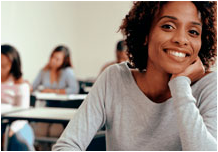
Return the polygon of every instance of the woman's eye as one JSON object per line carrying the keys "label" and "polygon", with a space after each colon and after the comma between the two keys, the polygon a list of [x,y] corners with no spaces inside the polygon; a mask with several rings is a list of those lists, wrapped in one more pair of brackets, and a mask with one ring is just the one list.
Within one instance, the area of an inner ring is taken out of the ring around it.
{"label": "woman's eye", "polygon": [[194,30],[190,30],[189,33],[194,35],[198,35],[196,36],[200,35],[199,32],[198,32]]}
{"label": "woman's eye", "polygon": [[173,29],[175,28],[171,25],[167,24],[163,25],[162,24],[161,28],[168,29]]}

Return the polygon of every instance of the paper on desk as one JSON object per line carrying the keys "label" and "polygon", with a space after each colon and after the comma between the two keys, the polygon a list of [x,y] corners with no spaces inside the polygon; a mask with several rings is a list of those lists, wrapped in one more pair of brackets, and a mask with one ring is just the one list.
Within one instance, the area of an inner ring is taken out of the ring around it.
{"label": "paper on desk", "polygon": [[63,95],[64,94],[47,93],[35,92],[34,95],[35,95],[37,99],[42,100],[83,100],[85,99],[87,95],[85,94],[73,94],[65,95],[67,94]]}
{"label": "paper on desk", "polygon": [[69,96],[68,94],[68,99],[71,100],[84,100],[86,98],[87,94],[70,94]]}

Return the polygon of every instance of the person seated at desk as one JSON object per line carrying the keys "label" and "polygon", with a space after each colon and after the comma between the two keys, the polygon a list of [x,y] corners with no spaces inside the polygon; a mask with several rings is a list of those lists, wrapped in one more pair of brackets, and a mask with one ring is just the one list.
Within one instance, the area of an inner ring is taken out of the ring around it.
{"label": "person seated at desk", "polygon": [[119,40],[121,41],[118,41],[116,48],[116,61],[114,61],[110,62],[103,66],[100,72],[101,73],[109,66],[113,64],[120,63],[126,61],[128,61],[127,48],[125,44],[125,41],[123,40]]}
{"label": "person seated at desk", "polygon": [[[38,90],[42,92],[50,93],[67,94],[77,94],[79,91],[79,85],[75,77],[72,64],[70,58],[70,53],[69,49],[65,46],[57,46],[53,51],[51,54],[48,64],[41,70],[34,81],[32,86],[33,90],[33,91]],[[39,87],[41,86],[42,88]]]}
{"label": "person seated at desk", "polygon": [[[1,45],[1,106],[20,106],[18,107],[28,108],[30,105],[30,89],[29,84],[24,81],[22,77],[21,64],[21,62],[20,57],[18,52],[13,46],[7,45]],[[8,149],[6,150],[13,151],[27,151],[34,150],[34,134],[32,129],[28,123],[27,121],[19,120],[18,121],[14,121],[10,126],[9,133],[9,138]],[[4,133],[5,127],[3,123],[2,128],[2,133]]]}
{"label": "person seated at desk", "polygon": [[53,150],[65,151],[80,150],[84,151],[98,130],[104,125],[106,126],[106,146],[108,151],[213,151],[217,151],[217,73],[209,70],[216,60],[217,43],[216,26],[217,17],[216,13],[217,3],[212,1],[136,1],[129,12],[125,17],[121,26],[121,30],[125,37],[127,44],[129,56],[131,63],[134,68],[129,68],[126,62],[113,65],[104,70],[95,83],[85,100],[67,126],[57,143],[53,146]]}
{"label": "person seated at desk", "polygon": [[[73,66],[70,59],[70,50],[65,46],[60,45],[55,48],[52,52],[48,63],[39,73],[34,81],[32,86],[33,90],[34,91],[39,90],[42,92],[47,93],[68,94],[75,94],[79,93],[79,85],[78,81],[77,81],[73,70]],[[63,126],[61,124],[51,123],[36,123],[34,126],[34,130],[36,134],[36,136],[49,136],[53,137],[55,136],[59,136],[63,130]],[[50,100],[46,100],[46,107],[71,107],[72,102],[58,102]]]}

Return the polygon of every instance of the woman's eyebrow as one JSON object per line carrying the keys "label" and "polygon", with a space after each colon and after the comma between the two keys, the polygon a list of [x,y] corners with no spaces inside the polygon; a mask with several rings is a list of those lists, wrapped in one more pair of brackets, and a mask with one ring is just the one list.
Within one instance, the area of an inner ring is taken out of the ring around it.
{"label": "woman's eyebrow", "polygon": [[179,20],[175,17],[166,15],[167,16],[164,16],[160,17],[158,21],[159,21],[164,18],[169,18],[175,20]]}
{"label": "woman's eyebrow", "polygon": [[191,22],[192,24],[202,26],[202,24],[198,22],[193,22],[195,21]]}
{"label": "woman's eyebrow", "polygon": [[[169,18],[174,20],[178,20],[176,17],[172,16],[165,15],[165,16],[160,17],[158,21],[159,21],[164,18]],[[202,26],[202,24],[198,22],[193,21],[191,22],[193,25],[197,25]]]}

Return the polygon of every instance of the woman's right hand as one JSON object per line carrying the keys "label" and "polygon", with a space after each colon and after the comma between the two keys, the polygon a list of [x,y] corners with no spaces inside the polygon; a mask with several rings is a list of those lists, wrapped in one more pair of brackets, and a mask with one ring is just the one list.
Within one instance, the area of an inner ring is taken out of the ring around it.
{"label": "woman's right hand", "polygon": [[185,76],[189,77],[192,83],[198,80],[202,77],[203,77],[205,73],[205,69],[202,62],[201,61],[199,57],[197,57],[196,61],[185,69],[183,72],[177,74],[173,74],[171,78],[171,80],[176,77],[181,76]]}
{"label": "woman's right hand", "polygon": [[40,92],[47,93],[53,93],[54,92],[53,89],[44,89]]}

